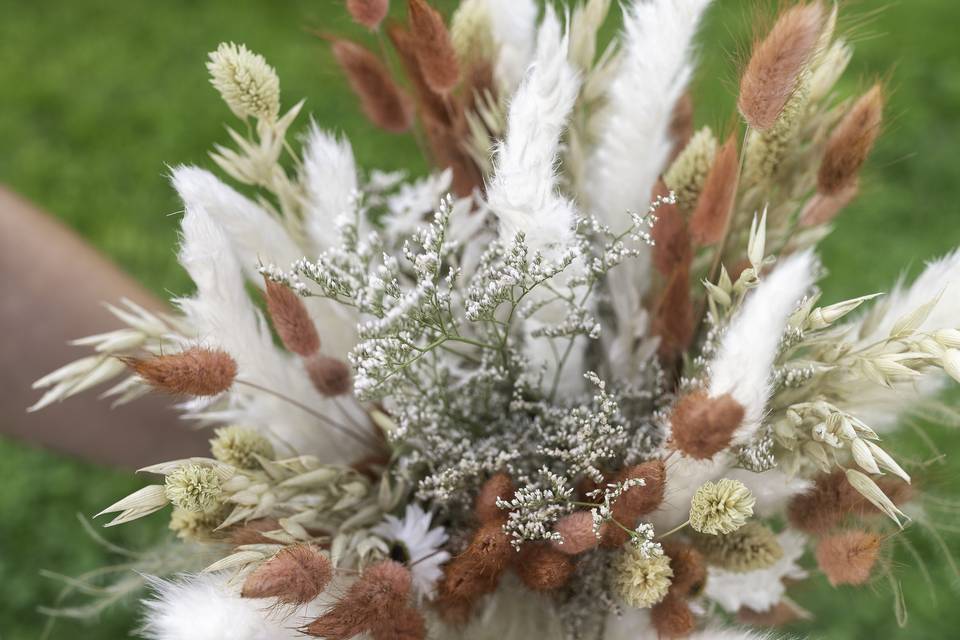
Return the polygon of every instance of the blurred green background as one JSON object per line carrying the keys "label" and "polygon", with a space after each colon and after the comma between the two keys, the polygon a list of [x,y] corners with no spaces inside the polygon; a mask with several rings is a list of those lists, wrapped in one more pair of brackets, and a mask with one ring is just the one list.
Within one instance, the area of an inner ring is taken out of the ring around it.
{"label": "blurred green background", "polygon": [[[204,67],[205,54],[223,40],[242,42],[265,56],[280,72],[285,106],[307,97],[306,108],[322,125],[348,132],[360,163],[367,167],[424,169],[411,139],[381,133],[364,121],[323,44],[306,33],[308,27],[366,38],[347,18],[341,2],[332,0],[110,2],[106,0],[0,1],[0,180],[61,218],[158,294],[186,292],[190,285],[174,260],[178,205],[164,177],[168,164],[191,163],[212,167],[206,153],[213,143],[227,140],[223,125],[231,117],[207,83]],[[845,212],[820,249],[832,274],[824,283],[828,300],[886,289],[905,266],[913,274],[923,261],[959,245],[960,164],[956,150],[960,137],[960,53],[953,27],[960,21],[960,4],[942,0],[862,1],[844,3],[844,25],[854,40],[857,54],[840,88],[851,95],[877,78],[887,79],[890,95],[886,129],[864,174],[862,197]],[[0,639],[36,638],[44,622],[35,607],[53,602],[60,585],[39,576],[41,567],[70,575],[111,562],[111,555],[83,534],[75,514],[92,514],[139,485],[129,474],[93,466],[0,438]],[[907,534],[926,564],[936,589],[930,589],[910,556],[897,556],[897,570],[905,591],[910,618],[907,630],[896,628],[889,588],[833,590],[819,577],[795,590],[795,598],[817,618],[790,631],[822,638],[957,638],[960,622],[957,579],[934,540],[918,529]],[[695,84],[698,121],[720,127],[730,122],[738,63],[749,39],[753,3],[717,0],[704,30],[702,63]],[[928,463],[921,474],[926,487],[956,490],[960,483],[960,433],[924,424],[935,444],[949,458]],[[91,624],[59,623],[52,637],[117,638],[127,635],[137,622],[134,606],[116,608]],[[107,532],[111,540],[136,548],[164,538],[164,521],[158,517]],[[935,457],[929,444],[909,429],[890,448],[917,468]],[[960,551],[960,536],[947,534],[947,545]]]}

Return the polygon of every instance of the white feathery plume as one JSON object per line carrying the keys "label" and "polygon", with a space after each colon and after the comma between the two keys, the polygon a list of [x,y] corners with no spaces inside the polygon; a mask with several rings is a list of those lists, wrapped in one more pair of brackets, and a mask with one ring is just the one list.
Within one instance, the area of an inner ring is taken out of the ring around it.
{"label": "white feathery plume", "polygon": [[716,397],[729,393],[745,410],[743,423],[734,434],[733,444],[741,444],[750,439],[760,424],[771,392],[770,380],[771,370],[778,354],[781,338],[788,319],[815,280],[816,259],[811,251],[805,251],[786,258],[773,270],[747,298],[742,308],[731,321],[722,338],[716,354],[709,366],[709,396]]}
{"label": "white feathery plume", "polygon": [[640,212],[647,208],[653,187],[667,160],[673,143],[668,133],[674,106],[685,90],[692,73],[691,44],[701,17],[711,0],[634,0],[625,8],[622,59],[608,90],[606,110],[599,115],[599,138],[590,163],[590,178],[586,181],[590,210],[616,229],[629,226],[628,210]]}
{"label": "white feathery plume", "polygon": [[916,328],[921,331],[929,331],[960,328],[960,250],[956,250],[939,259],[929,262],[924,270],[911,285],[905,286],[901,279],[890,294],[878,300],[874,308],[854,324],[859,330],[859,340],[866,342],[872,342],[886,337],[897,322],[924,305],[939,297],[938,301],[924,322]]}
{"label": "white feathery plume", "polygon": [[[937,300],[926,319],[916,327],[917,331],[927,332],[960,328],[960,250],[956,250],[939,259],[929,262],[923,272],[908,287],[901,279],[889,295],[879,299],[869,311],[849,325],[851,335],[862,345],[870,345],[887,337],[895,326],[915,311],[932,301]],[[837,404],[882,434],[900,425],[899,417],[905,410],[926,398],[934,396],[944,388],[946,377],[941,371],[933,371],[913,381],[896,383],[887,388],[874,384],[858,386],[856,392],[849,395],[849,400]]]}
{"label": "white feathery plume", "polygon": [[[202,208],[222,231],[243,272],[257,287],[264,288],[263,279],[257,271],[259,265],[275,264],[286,268],[304,255],[303,249],[295,242],[282,224],[259,205],[236,191],[208,171],[196,167],[180,166],[174,168],[171,176],[174,187],[187,208],[194,206]],[[350,309],[328,300],[314,297],[304,299],[305,304],[325,343],[325,351],[328,355],[343,358],[356,342],[356,316]],[[328,230],[334,227],[331,219],[325,226]]]}
{"label": "white feathery plume", "polygon": [[305,141],[303,155],[303,183],[307,196],[305,229],[316,255],[336,243],[335,222],[342,214],[352,211],[353,200],[358,189],[357,169],[352,148],[347,138],[323,131],[315,122],[311,122]]}
{"label": "white feathery plume", "polygon": [[292,640],[304,638],[298,629],[318,615],[322,608],[316,602],[293,610],[287,608],[282,612],[269,609],[276,604],[271,600],[241,598],[228,584],[229,576],[222,573],[184,575],[173,581],[149,577],[148,582],[153,593],[151,597],[143,601],[145,611],[144,616],[143,637],[149,640]]}
{"label": "white feathery plume", "polygon": [[340,412],[314,389],[300,362],[276,347],[266,322],[247,295],[242,271],[227,236],[199,201],[187,201],[181,226],[182,238],[179,259],[198,288],[193,297],[176,299],[177,303],[198,333],[187,338],[222,348],[233,356],[238,366],[238,379],[271,390],[272,394],[240,385],[229,395],[233,405],[219,416],[258,427],[284,447],[294,446],[300,452],[317,454],[327,461],[348,459],[357,452],[346,439],[320,424],[316,417],[277,395],[281,393],[316,412],[340,420]]}
{"label": "white feathery plume", "polygon": [[288,265],[303,256],[303,249],[298,246],[281,223],[264,209],[223,182],[209,171],[191,166],[178,166],[173,169],[171,176],[172,183],[183,202],[202,207],[207,213],[226,234],[243,270],[251,281],[263,286],[262,279],[257,272],[259,263]]}
{"label": "white feathery plume", "polygon": [[503,94],[511,96],[522,80],[533,57],[537,17],[539,12],[537,3],[533,0],[486,0],[492,27],[491,31],[498,49],[495,65],[495,77]]}
{"label": "white feathery plume", "polygon": [[[763,569],[746,572],[736,572],[710,567],[704,593],[708,599],[715,601],[727,612],[736,613],[744,606],[758,612],[765,612],[780,602],[786,591],[785,579],[799,580],[807,577],[807,573],[799,566],[798,561],[805,552],[806,540],[803,535],[793,530],[787,530],[776,536],[784,554],[771,566]],[[718,635],[702,636],[714,640]]]}
{"label": "white feathery plume", "polygon": [[[617,69],[607,91],[607,107],[594,117],[598,140],[587,161],[587,176],[581,206],[610,226],[617,233],[630,225],[628,211],[643,212],[650,202],[654,185],[665,165],[673,144],[669,132],[674,106],[684,91],[692,74],[691,44],[701,17],[711,0],[633,0],[624,10],[623,47]],[[631,347],[647,329],[642,300],[649,285],[649,254],[622,264],[608,275],[612,306],[617,325],[617,332],[610,347],[615,360],[615,374],[622,377],[638,370],[640,357]]]}
{"label": "white feathery plume", "polygon": [[576,215],[573,204],[558,192],[556,166],[561,137],[580,86],[577,73],[567,60],[568,36],[564,33],[553,9],[548,5],[538,33],[535,60],[510,104],[506,136],[496,150],[494,171],[488,190],[488,204],[500,220],[501,238],[509,243],[518,232],[524,232],[530,245],[541,250],[551,245],[564,246],[571,237]]}

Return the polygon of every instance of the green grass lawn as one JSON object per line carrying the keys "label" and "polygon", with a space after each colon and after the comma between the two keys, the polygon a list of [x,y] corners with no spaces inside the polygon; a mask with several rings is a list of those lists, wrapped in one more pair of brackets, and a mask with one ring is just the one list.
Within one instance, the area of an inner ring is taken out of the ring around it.
{"label": "green grass lawn", "polygon": [[[306,33],[305,26],[358,35],[337,1],[239,2],[224,1],[110,2],[106,0],[51,0],[41,3],[0,0],[0,179],[61,218],[157,293],[186,291],[189,283],[174,261],[178,204],[164,177],[169,164],[212,164],[205,155],[213,142],[227,140],[223,125],[229,114],[208,84],[203,66],[205,54],[223,40],[243,42],[264,55],[280,72],[285,106],[307,96],[307,108],[321,124],[348,132],[361,165],[384,168],[423,167],[412,140],[379,132],[363,120],[323,45]],[[862,197],[846,211],[820,251],[833,274],[824,283],[828,300],[885,289],[905,266],[914,274],[925,258],[941,254],[959,243],[960,166],[955,149],[960,140],[960,56],[953,27],[960,18],[960,5],[942,0],[860,0],[847,10],[847,26],[855,33],[856,56],[842,87],[852,93],[877,78],[887,79],[891,91],[886,130],[865,173]],[[38,576],[40,568],[76,574],[110,562],[110,555],[86,537],[75,514],[92,514],[139,484],[127,474],[100,468],[0,439],[0,639],[35,638],[44,621],[34,608],[52,602],[59,585]],[[834,591],[821,579],[797,589],[796,599],[819,617],[796,631],[824,638],[947,638],[960,626],[957,580],[932,540],[917,530],[908,534],[929,567],[937,591],[931,593],[909,556],[897,558],[910,613],[909,629],[896,629],[889,588]],[[721,127],[730,121],[735,84],[734,62],[746,39],[744,2],[718,0],[706,29],[703,61],[696,83],[699,121]],[[931,464],[923,473],[925,486],[956,489],[960,475],[960,434],[930,424],[929,433],[948,461]],[[135,624],[133,609],[119,608],[88,628],[62,624],[53,637],[120,638]],[[110,539],[136,548],[163,536],[164,523],[158,518],[109,531]],[[907,431],[892,448],[919,465],[934,456],[921,438]],[[960,550],[960,537],[947,542]]]}

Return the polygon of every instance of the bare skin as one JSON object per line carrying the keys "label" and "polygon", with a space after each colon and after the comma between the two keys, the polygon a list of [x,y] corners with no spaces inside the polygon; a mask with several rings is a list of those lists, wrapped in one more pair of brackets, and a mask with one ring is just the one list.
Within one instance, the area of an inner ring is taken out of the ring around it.
{"label": "bare skin", "polygon": [[111,466],[138,467],[162,460],[206,453],[207,432],[193,430],[169,408],[170,398],[148,397],[111,410],[109,401],[99,400],[95,389],[33,414],[25,410],[39,398],[39,392],[31,388],[32,382],[46,373],[84,354],[83,349],[66,344],[68,340],[117,328],[117,321],[98,303],[127,297],[149,309],[160,310],[165,305],[118,269],[71,230],[8,189],[0,185],[0,391],[0,434]]}

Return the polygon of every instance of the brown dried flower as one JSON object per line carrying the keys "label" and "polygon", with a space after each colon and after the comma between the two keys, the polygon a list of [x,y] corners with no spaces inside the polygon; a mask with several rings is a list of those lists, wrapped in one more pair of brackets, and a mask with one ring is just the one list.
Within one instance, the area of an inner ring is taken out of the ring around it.
{"label": "brown dried flower", "polygon": [[554,549],[549,544],[531,543],[523,545],[516,560],[515,569],[522,582],[530,589],[536,591],[551,591],[562,587],[568,583],[577,566],[570,556]]}
{"label": "brown dried flower", "polygon": [[346,5],[347,11],[356,22],[371,30],[376,30],[381,22],[387,14],[389,7],[389,0],[347,0]]}
{"label": "brown dried flower", "polygon": [[[635,486],[628,489],[614,502],[612,509],[614,520],[631,529],[640,517],[654,511],[663,502],[666,472],[663,460],[657,459],[624,469],[614,477],[614,482],[623,482],[633,479],[644,479],[644,486]],[[601,544],[607,548],[616,548],[624,544],[630,536],[620,526],[605,526],[601,530]]]}
{"label": "brown dried flower", "polygon": [[349,366],[344,362],[336,358],[316,354],[305,360],[306,369],[311,381],[316,389],[324,396],[333,397],[348,394],[352,388],[351,374]]}
{"label": "brown dried flower", "polygon": [[822,538],[815,549],[818,565],[833,586],[842,585],[859,585],[867,582],[880,550],[880,538],[875,534],[863,531],[850,531]]}
{"label": "brown dried flower", "polygon": [[390,617],[385,617],[377,622],[371,630],[372,640],[423,640],[426,636],[426,625],[423,615],[417,610],[411,607],[407,607]]}
{"label": "brown dried flower", "polygon": [[562,541],[552,540],[550,543],[553,548],[565,554],[572,555],[577,555],[596,547],[600,541],[594,530],[593,516],[590,511],[582,510],[564,516],[558,520],[554,527],[554,531],[560,534]]}
{"label": "brown dried flower", "polygon": [[694,336],[694,311],[690,291],[689,264],[681,264],[674,270],[657,304],[651,330],[653,334],[660,337],[658,355],[661,363],[665,368],[671,367],[688,347]]}
{"label": "brown dried flower", "polygon": [[818,193],[814,194],[804,208],[800,216],[799,222],[802,227],[810,227],[825,224],[829,222],[856,197],[859,191],[859,181],[855,178],[849,184],[833,194],[829,195]]}
{"label": "brown dried flower", "polygon": [[332,39],[332,49],[335,59],[345,74],[353,92],[359,97],[363,113],[376,125],[391,133],[401,133],[407,131],[412,124],[412,108],[409,97],[398,87],[381,61],[372,52],[357,44],[346,40]]}
{"label": "brown dried flower", "polygon": [[490,522],[505,523],[508,513],[496,506],[497,498],[508,500],[512,498],[515,488],[509,476],[501,472],[492,476],[483,484],[474,504],[474,515],[482,525]]}
{"label": "brown dried flower", "polygon": [[397,562],[386,560],[368,567],[350,587],[345,595],[324,614],[309,624],[303,631],[309,635],[321,637],[331,640],[346,640],[372,629],[382,620],[392,618],[407,608],[411,585],[411,577],[409,569]]}
{"label": "brown dried flower", "polygon": [[265,278],[265,294],[268,312],[274,327],[285,347],[290,351],[304,357],[312,355],[320,350],[320,339],[313,322],[301,298],[286,286]]}
{"label": "brown dried flower", "polygon": [[729,445],[734,432],[741,424],[744,414],[744,408],[729,393],[712,399],[703,391],[696,391],[681,397],[675,405],[671,414],[672,440],[674,447],[686,455],[695,459],[709,459]]}
{"label": "brown dried flower", "polygon": [[695,208],[690,220],[690,236],[696,246],[707,246],[717,243],[722,239],[732,208],[737,188],[739,165],[736,140],[731,136],[717,152],[710,170],[705,180]]}
{"label": "brown dried flower", "polygon": [[447,95],[459,81],[459,68],[455,52],[442,16],[424,0],[408,0],[409,16],[409,25],[415,47],[416,57],[426,83],[436,94]]}
{"label": "brown dried flower", "polygon": [[173,394],[199,396],[212,396],[224,392],[232,386],[237,374],[237,364],[229,354],[221,350],[201,347],[192,347],[179,353],[159,356],[147,359],[135,358],[122,358],[123,362],[137,374],[152,386]]}
{"label": "brown dried flower", "polygon": [[661,601],[653,606],[651,612],[651,620],[658,634],[659,638],[668,639],[685,637],[693,631],[695,624],[693,613],[685,599],[671,593]]}
{"label": "brown dried flower", "polygon": [[758,130],[765,130],[773,125],[796,88],[798,79],[815,53],[824,24],[824,10],[820,1],[807,4],[799,4],[786,9],[779,17],[771,30],[765,38],[754,45],[753,52],[741,79],[738,108],[748,125]]}
{"label": "brown dried flower", "polygon": [[673,578],[669,592],[670,596],[687,597],[696,597],[701,593],[707,578],[706,564],[701,553],[691,545],[687,543],[668,540],[662,543],[663,551],[670,561],[670,567],[673,572]]}
{"label": "brown dried flower", "polygon": [[284,548],[272,558],[261,565],[247,577],[244,582],[241,594],[243,598],[260,598],[275,597],[280,602],[287,604],[302,605],[313,600],[328,586],[333,574],[332,563],[315,545],[300,544]]}
{"label": "brown dried flower", "polygon": [[[651,231],[651,235],[654,241],[653,254],[653,264],[660,274],[669,277],[678,267],[687,266],[692,258],[692,250],[686,223],[678,205],[665,202],[656,212],[657,220]],[[661,179],[654,191],[654,195],[666,195],[669,190]]]}
{"label": "brown dried flower", "polygon": [[858,173],[866,159],[880,131],[884,100],[881,86],[878,83],[857,100],[830,135],[818,174],[817,184],[818,192],[827,195],[838,195],[856,183]]}

